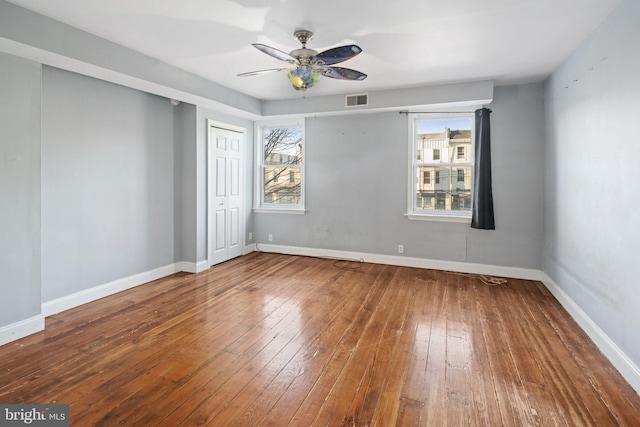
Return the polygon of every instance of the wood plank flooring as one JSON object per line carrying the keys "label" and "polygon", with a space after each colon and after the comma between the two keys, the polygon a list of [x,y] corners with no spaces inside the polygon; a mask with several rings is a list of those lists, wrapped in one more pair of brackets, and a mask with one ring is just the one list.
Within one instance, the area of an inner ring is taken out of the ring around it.
{"label": "wood plank flooring", "polygon": [[71,426],[185,426],[192,425],[237,426],[640,426],[640,399],[540,282],[511,279],[504,285],[488,286],[476,279],[439,271],[254,252],[197,274],[181,273],[48,317],[45,331],[0,347],[0,403],[70,403]]}

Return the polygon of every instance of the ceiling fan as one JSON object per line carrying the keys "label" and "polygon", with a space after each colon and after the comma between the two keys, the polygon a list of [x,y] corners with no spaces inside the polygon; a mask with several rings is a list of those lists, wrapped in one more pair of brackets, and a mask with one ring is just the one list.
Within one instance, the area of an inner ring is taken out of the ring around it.
{"label": "ceiling fan", "polygon": [[304,91],[316,84],[320,75],[336,79],[349,80],[363,80],[368,76],[364,73],[348,68],[336,67],[332,65],[351,59],[363,51],[356,45],[348,45],[329,49],[319,53],[313,49],[309,49],[305,46],[313,37],[314,33],[307,30],[295,30],[294,37],[302,44],[302,48],[287,53],[266,45],[257,43],[251,44],[257,49],[273,57],[289,63],[294,68],[281,68],[262,70],[238,74],[238,76],[252,76],[272,72],[288,71],[288,78],[295,89]]}

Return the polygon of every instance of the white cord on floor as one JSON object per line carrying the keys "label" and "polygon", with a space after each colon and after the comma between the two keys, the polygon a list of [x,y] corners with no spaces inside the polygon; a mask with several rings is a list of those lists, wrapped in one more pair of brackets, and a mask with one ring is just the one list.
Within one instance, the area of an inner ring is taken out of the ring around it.
{"label": "white cord on floor", "polygon": [[444,271],[445,273],[458,275],[466,277],[479,279],[480,281],[489,286],[495,286],[507,283],[507,279],[484,275],[468,273],[464,273],[449,271]]}

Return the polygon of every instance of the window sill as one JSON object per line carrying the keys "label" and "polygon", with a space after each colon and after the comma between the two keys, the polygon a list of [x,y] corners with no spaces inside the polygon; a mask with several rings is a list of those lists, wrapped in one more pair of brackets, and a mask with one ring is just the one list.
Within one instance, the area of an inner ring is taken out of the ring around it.
{"label": "window sill", "polygon": [[304,214],[306,213],[306,209],[302,208],[253,208],[253,212],[256,213],[270,213],[291,214]]}
{"label": "window sill", "polygon": [[450,215],[420,214],[404,214],[410,220],[432,221],[447,222],[451,222],[464,223],[471,224],[471,216]]}

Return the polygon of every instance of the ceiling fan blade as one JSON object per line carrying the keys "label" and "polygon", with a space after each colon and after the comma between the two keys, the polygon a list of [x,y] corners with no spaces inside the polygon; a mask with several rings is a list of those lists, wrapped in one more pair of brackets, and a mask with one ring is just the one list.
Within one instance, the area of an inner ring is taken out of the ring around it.
{"label": "ceiling fan blade", "polygon": [[330,49],[329,49],[320,53],[313,58],[311,62],[313,64],[317,63],[319,65],[331,65],[339,63],[345,61],[354,57],[363,51],[359,46],[355,45],[347,45]]}
{"label": "ceiling fan blade", "polygon": [[265,53],[271,56],[286,62],[295,63],[298,61],[293,57],[287,53],[274,48],[263,44],[258,44],[256,43],[251,45]]}
{"label": "ceiling fan blade", "polygon": [[332,78],[336,79],[351,80],[363,80],[368,76],[361,72],[351,69],[340,67],[328,67],[319,69],[319,70],[323,76]]}
{"label": "ceiling fan blade", "polygon": [[249,72],[238,74],[237,76],[243,77],[247,76],[251,76],[264,74],[273,72],[290,71],[290,69],[288,68],[279,68],[277,69],[268,69]]}

